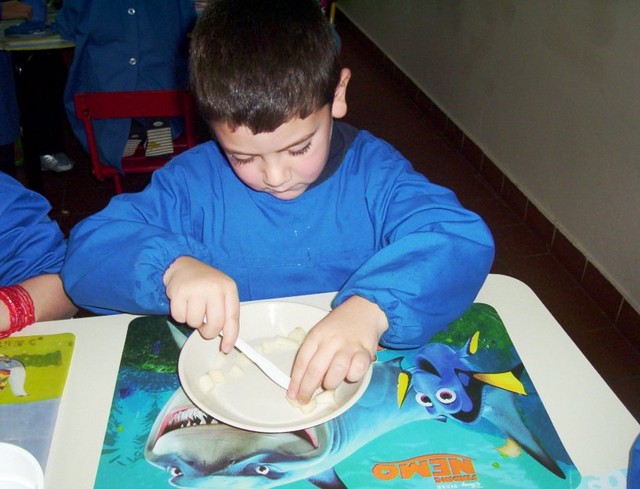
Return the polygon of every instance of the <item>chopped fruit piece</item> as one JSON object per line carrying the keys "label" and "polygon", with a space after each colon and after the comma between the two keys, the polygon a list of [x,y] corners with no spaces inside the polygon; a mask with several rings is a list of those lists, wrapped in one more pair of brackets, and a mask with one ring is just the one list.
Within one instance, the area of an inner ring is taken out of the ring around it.
{"label": "chopped fruit piece", "polygon": [[218,384],[223,382],[224,380],[224,374],[221,370],[217,369],[213,369],[208,372],[208,375],[211,379],[214,384]]}
{"label": "chopped fruit piece", "polygon": [[300,327],[297,327],[292,330],[291,330],[287,336],[289,339],[295,342],[299,345],[303,342],[305,338],[307,333],[304,329]]}
{"label": "chopped fruit piece", "polygon": [[209,375],[207,374],[203,374],[205,375],[200,376],[198,380],[198,383],[200,388],[205,394],[209,392],[214,389],[215,385],[213,381]]}
{"label": "chopped fruit piece", "polygon": [[301,344],[291,339],[287,337],[280,336],[276,336],[275,343],[278,347],[282,347],[297,350]]}
{"label": "chopped fruit piece", "polygon": [[220,369],[226,363],[227,359],[227,354],[220,354],[216,355],[211,366],[211,369]]}
{"label": "chopped fruit piece", "polygon": [[233,365],[229,371],[229,375],[233,377],[239,377],[243,376],[245,372],[244,371],[241,367],[237,365]]}
{"label": "chopped fruit piece", "polygon": [[309,403],[305,404],[300,404],[297,400],[286,397],[290,404],[295,407],[299,409],[303,414],[308,414],[315,410],[317,406],[315,399],[311,399]]}
{"label": "chopped fruit piece", "polygon": [[334,390],[326,390],[321,392],[317,395],[314,398],[318,404],[325,405],[337,406],[337,403]]}

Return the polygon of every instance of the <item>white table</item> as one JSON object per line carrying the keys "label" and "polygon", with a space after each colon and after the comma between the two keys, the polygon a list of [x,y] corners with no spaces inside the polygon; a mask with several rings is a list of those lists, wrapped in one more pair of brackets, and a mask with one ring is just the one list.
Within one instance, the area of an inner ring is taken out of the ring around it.
{"label": "white table", "polygon": [[[499,275],[490,275],[475,301],[492,305],[501,317],[515,346],[543,401],[571,458],[581,473],[593,476],[607,475],[627,466],[630,447],[640,431],[640,426],[530,289],[515,279]],[[46,334],[70,332],[76,335],[76,344],[60,408],[45,477],[47,489],[81,489],[93,487],[128,325],[135,316],[119,315],[39,323],[26,329],[21,335]],[[334,293],[282,299],[328,308]]]}

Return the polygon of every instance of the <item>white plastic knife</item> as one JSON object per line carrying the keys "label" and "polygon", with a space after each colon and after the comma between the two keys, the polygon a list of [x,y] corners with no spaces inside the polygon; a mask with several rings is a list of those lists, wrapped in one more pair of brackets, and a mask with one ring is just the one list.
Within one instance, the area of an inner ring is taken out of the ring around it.
{"label": "white plastic knife", "polygon": [[[284,389],[288,389],[289,384],[291,380],[289,376],[285,374],[282,370],[261,354],[245,341],[242,338],[238,337],[234,346],[243,353],[273,381]],[[222,331],[219,336],[223,336]]]}

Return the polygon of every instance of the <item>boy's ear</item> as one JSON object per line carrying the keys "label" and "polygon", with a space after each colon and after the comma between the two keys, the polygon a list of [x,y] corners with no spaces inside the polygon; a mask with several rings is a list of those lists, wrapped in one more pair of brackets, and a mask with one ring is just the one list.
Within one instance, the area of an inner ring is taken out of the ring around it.
{"label": "boy's ear", "polygon": [[332,108],[332,116],[338,119],[343,117],[347,114],[346,92],[347,86],[351,76],[351,71],[347,68],[342,68],[340,75],[340,79],[336,88]]}

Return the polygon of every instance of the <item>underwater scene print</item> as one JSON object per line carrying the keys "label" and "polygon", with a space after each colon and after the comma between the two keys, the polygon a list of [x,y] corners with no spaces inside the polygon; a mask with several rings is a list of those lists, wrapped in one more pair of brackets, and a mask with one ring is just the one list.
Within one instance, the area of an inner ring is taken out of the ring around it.
{"label": "underwater scene print", "polygon": [[340,416],[318,426],[297,432],[268,434],[246,431],[223,424],[197,409],[181,390],[176,367],[180,349],[193,330],[178,326],[161,317],[136,318],[129,326],[94,488],[103,489],[117,487],[159,488],[274,487],[299,488],[428,488],[451,489],[473,488],[496,489],[513,487],[555,489],[580,487],[581,477],[565,449],[494,307],[479,302],[425,345],[412,350],[379,349],[369,387],[356,404]]}

